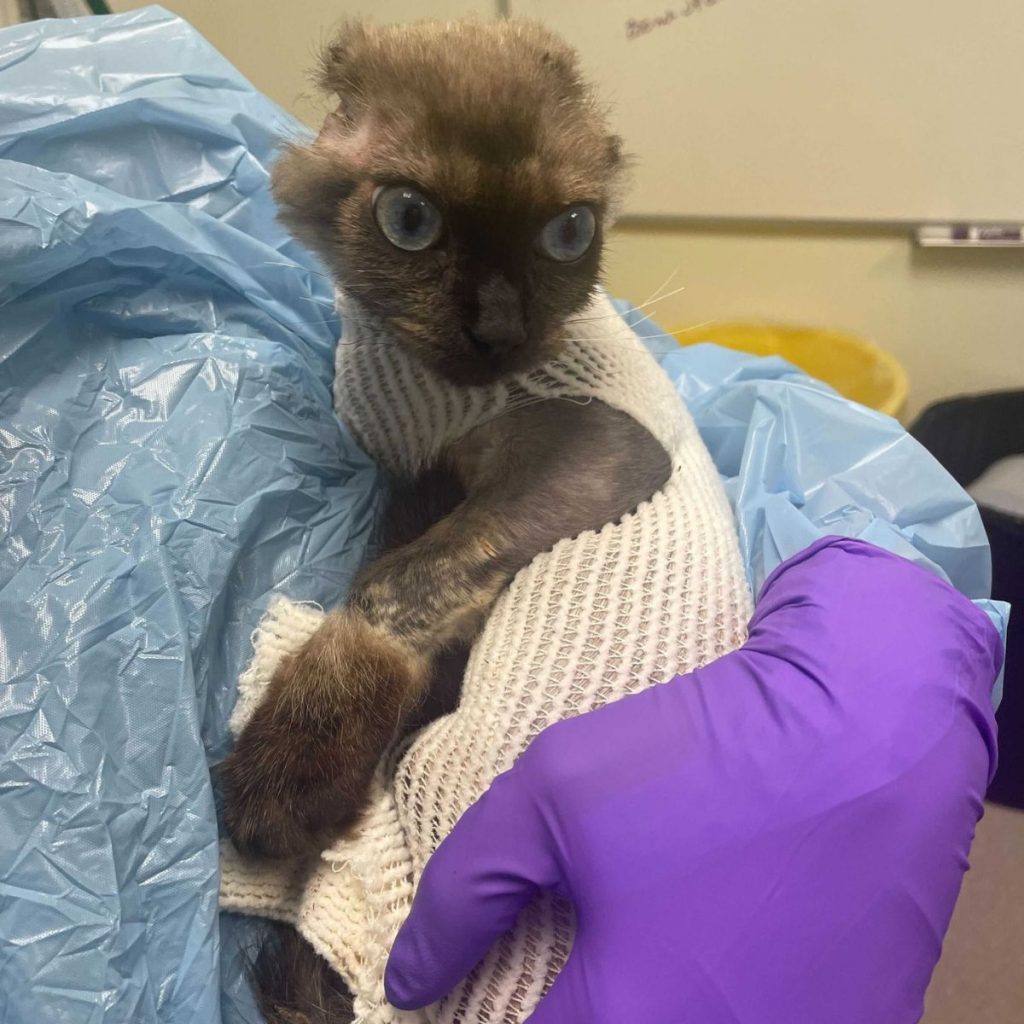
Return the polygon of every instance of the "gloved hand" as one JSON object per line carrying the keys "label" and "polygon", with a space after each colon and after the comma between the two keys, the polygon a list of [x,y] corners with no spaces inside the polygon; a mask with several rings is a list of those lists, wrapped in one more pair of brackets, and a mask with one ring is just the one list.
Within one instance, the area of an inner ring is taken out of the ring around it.
{"label": "gloved hand", "polygon": [[745,646],[700,670],[547,729],[466,814],[430,860],[391,955],[385,980],[389,1000],[399,1008],[416,1008],[440,998],[473,967],[538,889],[553,888],[575,903],[578,929],[570,959],[530,1024],[909,1024],[920,1017],[923,996],[950,918],[996,751],[990,693],[1003,655],[997,632],[980,610],[930,572],[863,542],[829,537],[782,565],[763,587]]}

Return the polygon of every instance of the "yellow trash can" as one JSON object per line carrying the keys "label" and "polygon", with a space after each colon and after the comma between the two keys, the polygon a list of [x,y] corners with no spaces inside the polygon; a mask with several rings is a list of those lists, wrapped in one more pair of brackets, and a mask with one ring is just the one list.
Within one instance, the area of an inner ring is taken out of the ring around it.
{"label": "yellow trash can", "polygon": [[734,322],[720,323],[675,331],[672,335],[683,345],[710,342],[732,349],[760,356],[779,355],[810,375],[825,382],[846,397],[894,417],[900,414],[907,399],[907,380],[905,370],[895,358],[872,343],[853,335],[838,331],[782,325]]}

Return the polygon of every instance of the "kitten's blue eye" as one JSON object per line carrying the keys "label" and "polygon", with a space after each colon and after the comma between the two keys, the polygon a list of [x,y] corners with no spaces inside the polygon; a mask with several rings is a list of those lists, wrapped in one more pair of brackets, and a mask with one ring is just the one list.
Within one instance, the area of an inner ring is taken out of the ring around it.
{"label": "kitten's blue eye", "polygon": [[580,205],[568,208],[550,221],[542,230],[538,240],[539,247],[543,254],[559,262],[571,262],[583,256],[591,246],[596,232],[596,217],[589,207]]}
{"label": "kitten's blue eye", "polygon": [[384,236],[396,247],[408,251],[418,251],[428,248],[440,238],[443,225],[441,215],[434,205],[420,192],[411,186],[378,186],[373,195],[372,203],[375,218]]}

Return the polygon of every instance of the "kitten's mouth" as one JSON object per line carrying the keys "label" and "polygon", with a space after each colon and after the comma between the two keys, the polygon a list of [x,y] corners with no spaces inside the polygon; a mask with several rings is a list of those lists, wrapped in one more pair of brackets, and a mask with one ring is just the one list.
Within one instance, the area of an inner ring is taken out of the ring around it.
{"label": "kitten's mouth", "polygon": [[491,358],[495,353],[494,347],[487,341],[470,330],[463,330],[463,337],[469,344],[482,358]]}
{"label": "kitten's mouth", "polygon": [[512,344],[488,340],[468,330],[462,330],[462,352],[445,356],[441,372],[454,383],[464,385],[485,385],[494,383],[504,378],[532,370],[552,358],[556,351],[553,338],[546,338],[541,341],[529,341]]}
{"label": "kitten's mouth", "polygon": [[444,345],[428,344],[432,332],[424,326],[401,317],[388,317],[387,321],[405,340],[405,345],[411,353],[450,383],[460,387],[485,386],[494,384],[505,378],[533,370],[558,354],[561,332],[555,331],[541,339],[510,343],[502,339],[490,339],[463,328]]}

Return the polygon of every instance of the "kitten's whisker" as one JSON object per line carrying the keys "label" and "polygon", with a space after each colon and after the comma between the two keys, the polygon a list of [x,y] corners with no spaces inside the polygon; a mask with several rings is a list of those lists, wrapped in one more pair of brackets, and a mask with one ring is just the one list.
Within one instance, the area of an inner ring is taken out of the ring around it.
{"label": "kitten's whisker", "polygon": [[[647,299],[640,303],[636,304],[635,308],[640,309],[646,308],[651,303],[660,300],[661,294],[666,287],[673,281],[679,269],[678,265],[662,283],[651,294]],[[601,317],[585,318],[573,318],[566,322],[586,322],[604,319],[612,319],[607,314]]]}
{"label": "kitten's whisker", "polygon": [[643,322],[651,317],[650,311],[637,320],[630,319],[632,312],[652,307],[686,290],[686,286],[684,285],[636,307],[624,314],[616,312],[594,317],[572,318],[566,321],[566,325],[573,324],[604,322],[609,320],[622,319],[631,327]]}
{"label": "kitten's whisker", "polygon": [[[716,318],[670,332],[664,331],[650,339],[641,339],[641,341],[657,338],[665,338],[676,340],[676,336],[694,332],[721,322]],[[631,342],[620,342],[617,338],[605,336],[588,336],[572,335],[572,341],[599,344],[615,345],[616,344],[631,345]]]}
{"label": "kitten's whisker", "polygon": [[637,320],[627,320],[626,322],[633,328],[651,319],[653,315],[650,308],[686,290],[686,286],[681,286],[650,301],[637,308],[646,310],[645,314]]}
{"label": "kitten's whisker", "polygon": [[[613,339],[603,338],[582,338],[577,340],[591,344],[608,348],[617,347],[630,350],[632,354],[639,357],[645,354],[646,350],[642,351],[638,350],[631,342],[620,342]],[[665,334],[659,337],[672,339],[672,335]],[[644,341],[650,339],[639,339],[642,345]]]}
{"label": "kitten's whisker", "polygon": [[687,286],[683,285],[670,291],[637,306],[638,309],[647,309],[660,303],[686,290]]}
{"label": "kitten's whisker", "polygon": [[300,322],[300,326],[313,328],[318,327],[332,326],[337,327],[339,323],[339,321],[335,319],[326,318],[321,320],[304,320]]}
{"label": "kitten's whisker", "polygon": [[688,333],[702,329],[711,326],[720,322],[718,318],[708,320],[673,332],[675,335]]}
{"label": "kitten's whisker", "polygon": [[[302,324],[313,325],[334,324],[338,325],[351,324],[359,326],[365,325],[376,328],[380,328],[380,322],[370,317],[364,317],[348,312],[336,312],[333,316],[319,320],[303,319]],[[327,305],[319,300],[312,298],[299,296],[304,301],[315,303],[321,306]]]}
{"label": "kitten's whisker", "polygon": [[591,317],[585,317],[571,318],[565,321],[565,325],[608,322],[609,320],[623,319],[623,314],[615,311],[614,313]]}
{"label": "kitten's whisker", "polygon": [[308,273],[325,280],[332,280],[330,275],[312,269],[301,264],[278,261],[264,261],[257,266],[269,266],[282,267]]}
{"label": "kitten's whisker", "polygon": [[639,304],[639,308],[644,308],[649,303],[657,298],[672,282],[678,273],[679,267],[677,266],[660,286],[643,302]]}

